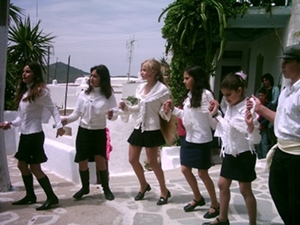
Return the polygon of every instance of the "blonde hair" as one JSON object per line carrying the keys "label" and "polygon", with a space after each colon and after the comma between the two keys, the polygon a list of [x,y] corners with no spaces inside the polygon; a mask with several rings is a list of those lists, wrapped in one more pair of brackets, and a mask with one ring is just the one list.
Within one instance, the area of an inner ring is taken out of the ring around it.
{"label": "blonde hair", "polygon": [[141,69],[143,65],[145,66],[147,71],[150,71],[155,73],[156,75],[156,80],[160,81],[160,82],[165,84],[163,76],[161,70],[161,63],[153,58],[154,59],[148,59],[141,63]]}

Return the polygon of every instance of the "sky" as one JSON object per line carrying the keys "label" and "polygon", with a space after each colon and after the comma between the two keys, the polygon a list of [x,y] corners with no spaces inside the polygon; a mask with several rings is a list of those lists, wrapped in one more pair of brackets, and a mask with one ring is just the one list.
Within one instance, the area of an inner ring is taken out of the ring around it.
{"label": "sky", "polygon": [[162,38],[161,29],[164,25],[164,21],[158,22],[158,18],[164,8],[174,1],[172,0],[82,0],[11,0],[10,2],[19,7],[25,10],[25,16],[29,15],[32,23],[36,24],[38,20],[41,20],[40,28],[42,28],[44,34],[50,34],[56,37],[52,43],[50,63],[61,62],[68,64],[68,58],[70,55],[70,65],[84,71],[89,72],[90,68],[96,65],[103,64],[107,66],[110,72],[111,76],[123,75],[127,75],[130,69],[130,75],[137,76],[140,69],[140,64],[145,60],[151,58],[159,59],[164,56],[166,40]]}

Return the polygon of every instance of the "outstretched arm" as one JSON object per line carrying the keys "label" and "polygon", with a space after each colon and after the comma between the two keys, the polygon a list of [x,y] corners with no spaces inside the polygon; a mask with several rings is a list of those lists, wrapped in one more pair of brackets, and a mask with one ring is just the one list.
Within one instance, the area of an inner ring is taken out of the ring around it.
{"label": "outstretched arm", "polygon": [[[276,114],[277,113],[269,109],[263,105],[261,103],[259,99],[253,95],[252,96],[252,97],[256,104],[254,109],[257,113],[265,118],[271,122],[274,122]],[[247,99],[247,109],[251,109],[253,106],[253,102],[249,99]]]}

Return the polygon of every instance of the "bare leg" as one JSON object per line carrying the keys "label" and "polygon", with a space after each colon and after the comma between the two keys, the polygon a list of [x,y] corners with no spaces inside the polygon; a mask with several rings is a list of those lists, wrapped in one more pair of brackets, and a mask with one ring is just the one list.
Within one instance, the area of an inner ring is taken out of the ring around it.
{"label": "bare leg", "polygon": [[[217,209],[219,207],[219,203],[218,203],[216,195],[215,188],[213,181],[212,182],[211,178],[208,173],[208,170],[198,170],[198,174],[200,178],[203,182],[209,194],[211,202],[211,206]],[[210,212],[214,212],[214,209],[212,208],[209,209]]]}
{"label": "bare leg", "polygon": [[24,161],[18,161],[18,167],[22,175],[22,176],[26,176],[31,174],[31,172],[29,168],[29,165]]}
{"label": "bare leg", "polygon": [[147,187],[148,185],[148,184],[145,178],[144,171],[144,170],[139,160],[142,148],[143,147],[137,146],[129,145],[129,162],[131,165],[139,181],[140,185],[140,192],[143,193]]}
{"label": "bare leg", "polygon": [[[181,171],[185,177],[186,180],[190,186],[192,190],[194,197],[194,198],[196,201],[200,201],[203,197],[200,193],[196,178],[192,172],[192,168],[181,165]],[[192,205],[197,204],[193,201],[191,201],[190,204]]]}
{"label": "bare leg", "polygon": [[[221,222],[224,222],[228,220],[228,213],[230,198],[230,187],[232,180],[220,176],[218,183],[219,188],[220,192],[220,212],[219,217],[218,217]],[[215,220],[210,223],[212,224],[217,224],[218,222],[219,221]]]}
{"label": "bare leg", "polygon": [[248,213],[249,217],[249,224],[252,225],[256,225],[257,209],[256,199],[255,198],[252,191],[251,182],[239,182],[240,191],[242,195],[244,198]]}
{"label": "bare leg", "polygon": [[85,161],[81,161],[77,164],[79,165],[79,170],[81,171],[85,171],[89,169],[88,166],[88,160],[83,160]]}
{"label": "bare leg", "polygon": [[156,176],[160,186],[161,192],[160,196],[166,198],[168,194],[168,190],[166,187],[164,174],[162,169],[158,162],[157,158],[158,154],[158,147],[154,147],[152,148],[146,148],[147,160],[150,165],[152,168]]}

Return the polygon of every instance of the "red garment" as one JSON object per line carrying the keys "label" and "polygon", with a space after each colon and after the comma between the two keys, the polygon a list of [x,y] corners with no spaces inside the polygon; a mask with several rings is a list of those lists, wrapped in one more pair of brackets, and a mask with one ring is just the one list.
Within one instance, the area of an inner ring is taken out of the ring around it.
{"label": "red garment", "polygon": [[[184,126],[182,122],[182,118],[181,120],[178,116],[177,118],[177,130],[178,136],[186,136],[186,131]],[[179,109],[181,109],[184,107],[182,106],[178,106]]]}
{"label": "red garment", "polygon": [[186,131],[181,119],[177,117],[177,130],[178,136],[186,136]]}
{"label": "red garment", "polygon": [[110,153],[112,150],[113,149],[111,143],[110,143],[111,141],[110,136],[110,132],[108,128],[106,128],[106,136],[107,140],[106,145],[106,157],[108,161],[110,158]]}

